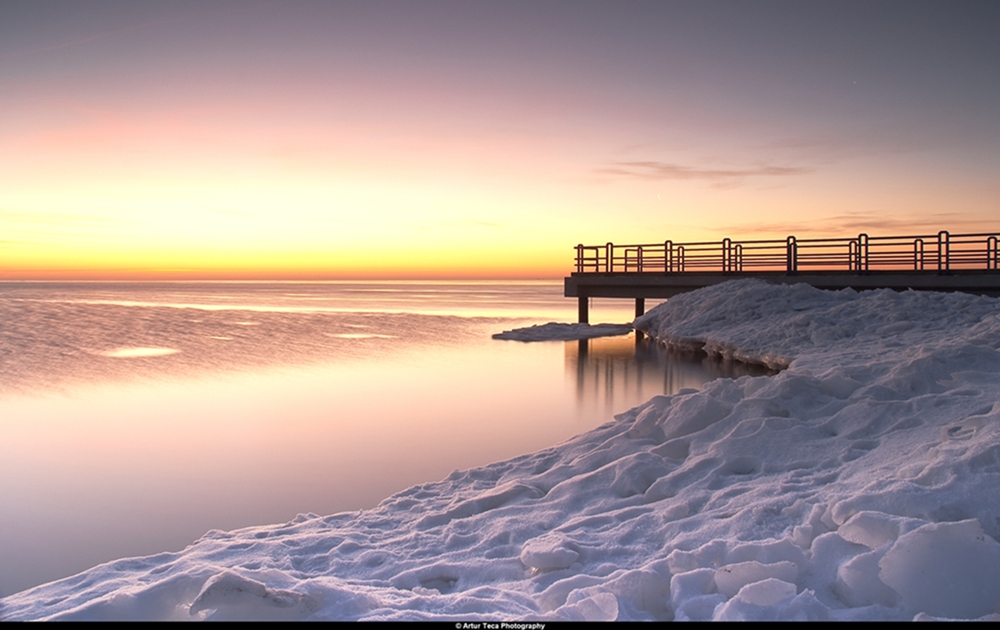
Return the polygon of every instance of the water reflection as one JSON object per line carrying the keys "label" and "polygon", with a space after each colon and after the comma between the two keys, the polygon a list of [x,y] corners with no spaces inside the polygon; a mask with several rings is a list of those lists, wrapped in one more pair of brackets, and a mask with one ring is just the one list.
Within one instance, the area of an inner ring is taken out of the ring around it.
{"label": "water reflection", "polygon": [[576,379],[576,397],[578,407],[599,408],[608,413],[619,413],[653,396],[663,394],[675,394],[686,388],[698,389],[705,383],[718,378],[737,378],[744,375],[759,376],[775,373],[766,367],[713,358],[700,351],[682,351],[670,349],[642,335],[633,333],[626,336],[607,337],[565,342],[564,352],[567,375]]}
{"label": "water reflection", "polygon": [[[456,469],[474,468],[546,448],[599,425],[651,397],[721,377],[764,372],[695,355],[672,354],[636,336],[530,344],[493,341],[490,335],[501,330],[572,317],[573,303],[562,298],[560,285],[377,285],[204,284],[138,285],[78,284],[0,285],[0,572],[0,597],[113,559],[180,549],[210,529],[226,529],[286,521],[302,511],[326,514],[373,507],[385,497],[414,484],[440,480]],[[462,316],[442,315],[459,302],[467,303]],[[373,301],[371,295],[390,293],[390,300]]]}

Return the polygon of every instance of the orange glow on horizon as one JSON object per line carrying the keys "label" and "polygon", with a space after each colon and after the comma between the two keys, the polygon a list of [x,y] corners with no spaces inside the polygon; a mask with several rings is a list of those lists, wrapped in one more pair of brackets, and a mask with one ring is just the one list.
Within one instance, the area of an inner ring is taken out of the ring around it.
{"label": "orange glow on horizon", "polygon": [[[684,22],[666,3],[622,11],[610,6],[576,13],[538,6],[495,15],[493,7],[346,7],[338,3],[305,4],[294,9],[229,10],[222,5],[178,7],[141,4],[104,13],[71,5],[46,9],[25,5],[22,16],[0,24],[3,123],[0,131],[0,279],[110,279],[559,278],[572,271],[574,245],[765,239],[996,230],[998,211],[996,117],[978,72],[961,70],[987,57],[941,61],[964,46],[898,48],[900,66],[874,64],[866,81],[846,59],[842,36],[815,39],[829,51],[786,49],[791,66],[776,73],[777,59],[750,44],[737,46],[721,20]],[[797,29],[773,31],[764,49],[831,21],[806,19]],[[854,43],[885,53],[884,42],[865,30]],[[912,68],[927,67],[897,94]],[[814,53],[816,65],[797,60]],[[726,12],[758,11],[741,5]]]}
{"label": "orange glow on horizon", "polygon": [[433,281],[518,281],[557,280],[567,276],[572,269],[569,265],[563,270],[547,272],[534,270],[486,269],[470,269],[459,271],[452,269],[428,269],[424,268],[409,270],[388,269],[384,270],[370,269],[351,271],[329,271],[313,269],[295,270],[254,269],[236,270],[190,269],[112,269],[81,268],[77,269],[21,269],[5,270],[0,277],[0,282],[9,281],[304,281]]}

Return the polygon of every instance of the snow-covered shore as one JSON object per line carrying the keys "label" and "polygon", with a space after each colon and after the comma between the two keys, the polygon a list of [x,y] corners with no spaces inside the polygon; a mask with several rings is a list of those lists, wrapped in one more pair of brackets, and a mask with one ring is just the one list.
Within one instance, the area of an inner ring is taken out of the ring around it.
{"label": "snow-covered shore", "polygon": [[117,561],[0,600],[3,619],[636,619],[907,619],[1000,617],[1000,300],[960,294],[824,291],[742,280],[678,296],[638,319],[634,326],[668,343],[703,346],[710,353],[787,368],[776,376],[717,380],[701,390],[657,397],[608,423],[550,449],[452,475],[443,481],[409,488],[365,512],[328,516],[302,515],[288,524],[209,533],[181,552]]}

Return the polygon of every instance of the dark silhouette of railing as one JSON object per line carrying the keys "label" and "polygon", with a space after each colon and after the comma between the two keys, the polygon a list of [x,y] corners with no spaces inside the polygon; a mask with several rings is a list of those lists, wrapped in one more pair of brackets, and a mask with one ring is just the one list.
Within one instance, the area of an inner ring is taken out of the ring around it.
{"label": "dark silhouette of railing", "polygon": [[611,243],[595,246],[576,245],[576,273],[677,273],[701,271],[731,273],[762,271],[782,271],[789,273],[804,271],[847,271],[862,274],[869,271],[924,271],[945,274],[952,270],[1000,270],[1000,233],[951,234],[946,230],[935,235],[873,236],[863,233],[851,238],[801,239],[789,235],[785,240],[757,240],[735,241],[726,237],[722,241],[674,243],[671,239],[661,243],[621,245]]}

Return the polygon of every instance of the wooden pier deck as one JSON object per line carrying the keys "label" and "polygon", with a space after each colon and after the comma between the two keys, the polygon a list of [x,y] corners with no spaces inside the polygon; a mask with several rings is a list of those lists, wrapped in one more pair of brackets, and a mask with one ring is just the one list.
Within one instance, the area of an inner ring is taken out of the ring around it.
{"label": "wooden pier deck", "polygon": [[637,316],[643,314],[645,298],[664,298],[733,279],[754,278],[783,284],[806,283],[821,289],[874,289],[954,291],[1000,296],[1000,233],[952,234],[943,230],[936,235],[876,236],[861,234],[856,237],[831,239],[801,239],[791,236],[783,240],[759,240],[676,243],[669,240],[653,244],[576,246],[575,270],[564,282],[564,296],[578,298],[580,322],[587,322],[589,298],[630,298],[635,300]]}

